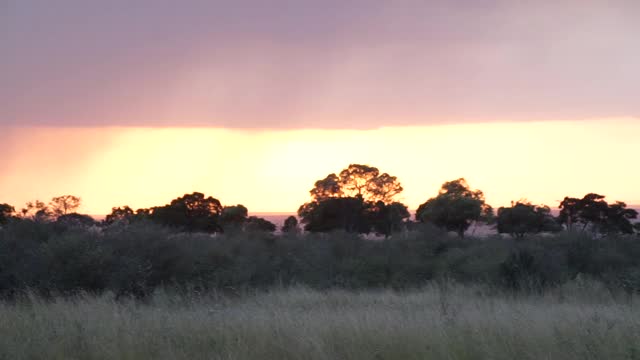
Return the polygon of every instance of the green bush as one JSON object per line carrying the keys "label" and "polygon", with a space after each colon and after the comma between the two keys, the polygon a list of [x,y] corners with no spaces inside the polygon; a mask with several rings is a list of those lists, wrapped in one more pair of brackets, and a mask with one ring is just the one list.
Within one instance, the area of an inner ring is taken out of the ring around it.
{"label": "green bush", "polygon": [[557,286],[582,275],[601,280],[609,286],[634,292],[640,289],[640,244],[635,236],[615,236],[600,238],[564,233],[552,236],[532,236],[517,240],[499,237],[460,239],[429,227],[417,227],[384,239],[368,240],[356,234],[344,232],[275,235],[263,232],[232,232],[227,234],[183,233],[148,222],[116,222],[100,229],[76,227],[62,228],[50,224],[24,220],[8,222],[0,232],[0,295],[8,299],[29,290],[45,295],[112,292],[118,297],[147,298],[156,288],[174,288],[183,290],[236,292],[249,289],[299,285],[320,289],[335,287],[358,289],[380,287],[403,289],[420,287],[433,280],[450,279],[463,283],[487,283],[515,291],[538,291]]}

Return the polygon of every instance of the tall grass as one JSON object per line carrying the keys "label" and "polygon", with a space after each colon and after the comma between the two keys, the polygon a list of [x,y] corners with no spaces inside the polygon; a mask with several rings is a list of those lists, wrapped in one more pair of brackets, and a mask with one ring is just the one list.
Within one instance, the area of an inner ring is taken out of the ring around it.
{"label": "tall grass", "polygon": [[333,290],[322,292],[305,288],[295,288],[245,294],[236,298],[214,295],[182,295],[158,291],[144,304],[132,301],[116,302],[111,295],[58,298],[47,301],[34,297],[12,304],[0,303],[0,359],[379,359],[640,359],[640,302],[631,296],[612,293],[596,282],[573,281],[542,295],[509,295],[483,287],[454,285],[442,282],[415,291],[395,292],[387,290],[356,292]]}

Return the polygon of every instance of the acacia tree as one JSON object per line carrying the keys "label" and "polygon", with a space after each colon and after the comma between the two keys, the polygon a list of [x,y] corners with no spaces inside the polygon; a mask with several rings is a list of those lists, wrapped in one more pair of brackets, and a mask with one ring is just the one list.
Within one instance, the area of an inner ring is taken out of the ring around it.
{"label": "acacia tree", "polygon": [[382,173],[376,168],[371,166],[358,164],[351,164],[337,175],[333,173],[322,179],[315,182],[314,187],[310,191],[312,201],[304,204],[299,208],[298,213],[307,231],[327,231],[338,229],[355,232],[369,232],[375,222],[374,217],[379,216],[375,212],[382,209],[377,203],[388,205],[394,203],[394,199],[403,189],[397,178],[386,173]]}
{"label": "acacia tree", "polygon": [[122,207],[113,207],[111,214],[107,215],[104,222],[107,224],[111,224],[119,222],[130,222],[135,215],[135,214],[132,208],[128,206],[124,206]]}
{"label": "acacia tree", "polygon": [[80,206],[81,202],[81,198],[76,196],[70,195],[62,195],[64,196],[53,197],[49,204],[49,210],[53,216],[58,217],[72,213],[76,212]]}
{"label": "acacia tree", "polygon": [[447,182],[443,184],[437,196],[428,200],[417,208],[416,216],[416,220],[425,223],[431,223],[438,227],[451,231],[455,231],[460,237],[464,237],[465,231],[470,227],[473,222],[489,219],[493,215],[493,210],[485,201],[483,192],[479,190],[471,190],[464,177],[456,180]]}
{"label": "acacia tree", "polygon": [[212,197],[206,197],[203,193],[195,192],[173,200],[170,204],[160,207],[156,207],[147,212],[150,219],[162,224],[190,231],[218,232],[222,231],[219,221],[219,217],[223,209],[220,201]]}
{"label": "acacia tree", "polygon": [[565,225],[569,231],[574,230],[576,226],[580,226],[581,231],[586,231],[587,229],[604,234],[611,233],[624,233],[631,234],[634,230],[631,221],[639,216],[636,210],[627,208],[625,202],[617,202],[610,205],[605,200],[605,196],[593,193],[588,193],[582,199],[567,197],[560,203],[560,213],[558,219],[561,224]]}
{"label": "acacia tree", "polygon": [[499,233],[508,233],[515,237],[520,238],[524,237],[528,233],[553,232],[562,230],[559,225],[551,214],[551,210],[548,206],[542,205],[534,205],[529,202],[523,201],[512,203],[511,207],[500,207],[497,212],[496,226]]}
{"label": "acacia tree", "polygon": [[362,197],[365,201],[374,202],[381,201],[388,204],[392,202],[394,197],[403,191],[403,189],[396,177],[385,173],[381,174],[377,168],[366,165],[352,164],[340,172],[338,179],[340,186],[340,193],[348,197]]}

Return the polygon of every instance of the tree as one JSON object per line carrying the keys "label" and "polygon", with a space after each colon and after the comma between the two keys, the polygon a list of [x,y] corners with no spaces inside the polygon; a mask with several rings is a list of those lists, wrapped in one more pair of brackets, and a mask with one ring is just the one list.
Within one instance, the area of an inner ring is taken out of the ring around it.
{"label": "tree", "polygon": [[299,232],[298,223],[298,219],[294,216],[290,216],[286,218],[282,227],[281,230],[284,233],[294,234]]}
{"label": "tree", "polygon": [[464,177],[456,180],[447,182],[443,184],[437,196],[420,205],[416,213],[416,220],[425,223],[431,223],[438,227],[451,231],[455,231],[460,237],[464,237],[465,232],[473,222],[489,218],[492,214],[492,208],[485,201],[483,192],[479,190],[471,190]]}
{"label": "tree", "polygon": [[636,210],[627,208],[625,203],[617,201],[615,204],[609,205],[606,216],[606,220],[599,230],[603,233],[613,233],[634,234],[634,226],[630,221],[638,218],[638,213]]}
{"label": "tree", "polygon": [[558,217],[558,221],[562,224],[566,226],[567,230],[572,231],[574,227],[579,221],[579,216],[581,204],[581,199],[569,197],[565,197],[563,201],[561,202],[559,207],[561,211],[560,212]]}
{"label": "tree", "polygon": [[[377,222],[379,229],[385,228],[381,219],[391,216],[375,214],[376,210],[386,208],[375,205],[379,202],[386,206],[394,203],[394,199],[403,189],[397,178],[386,173],[382,173],[376,168],[371,166],[358,164],[352,164],[338,174],[330,174],[325,178],[315,182],[314,188],[310,190],[312,201],[304,204],[299,208],[298,213],[306,231],[327,231],[339,229],[352,232],[368,233],[371,229],[372,225]],[[393,209],[398,210],[395,204]]]}
{"label": "tree", "polygon": [[49,208],[52,215],[57,218],[57,217],[75,212],[80,206],[81,202],[81,198],[71,195],[62,195],[64,196],[53,197],[49,204]]}
{"label": "tree", "polygon": [[122,207],[113,207],[110,214],[106,216],[105,221],[106,224],[111,224],[119,222],[123,222],[128,223],[134,218],[135,214],[132,208],[128,206]]}
{"label": "tree", "polygon": [[329,198],[338,197],[342,197],[344,194],[340,180],[336,174],[329,174],[326,178],[316,181],[314,185],[314,188],[309,191],[314,201],[321,201],[325,200]]}
{"label": "tree", "polygon": [[23,218],[31,218],[35,220],[41,219],[49,217],[49,210],[45,203],[36,199],[35,201],[31,201],[26,203],[24,208],[20,209],[20,216]]}
{"label": "tree", "polygon": [[390,175],[386,173],[381,174],[377,168],[366,165],[352,164],[340,172],[339,179],[340,190],[343,196],[352,197],[356,197],[361,196],[365,201],[374,202],[381,201],[385,203],[391,203],[394,197],[403,191],[403,189],[396,177]]}
{"label": "tree", "polygon": [[241,205],[236,205],[234,206],[225,206],[222,211],[220,218],[220,223],[225,232],[229,231],[238,230],[242,230],[244,224],[247,219],[248,214],[248,210],[245,206]]}
{"label": "tree", "polygon": [[186,194],[182,197],[173,200],[170,204],[160,207],[152,208],[149,212],[150,219],[164,225],[180,228],[189,231],[220,232],[223,230],[219,223],[219,218],[223,208],[219,200],[212,197],[206,197],[203,193],[195,192],[191,194]]}
{"label": "tree", "polygon": [[378,201],[375,205],[375,207],[371,209],[371,216],[374,230],[379,234],[385,235],[387,237],[391,235],[392,233],[402,231],[406,225],[406,220],[410,218],[410,214],[407,208],[404,204],[398,202],[394,202],[388,205],[381,201]]}
{"label": "tree", "polygon": [[553,232],[559,231],[560,227],[552,215],[549,207],[542,205],[533,205],[529,202],[522,201],[518,201],[510,207],[502,207],[498,209],[497,216],[497,229],[499,233],[508,233],[515,237],[522,238],[528,233]]}
{"label": "tree", "polygon": [[367,205],[361,198],[353,197],[346,197],[342,198],[331,198],[318,202],[314,202],[303,205],[299,211],[299,214],[305,225],[305,230],[311,232],[327,232],[337,230],[343,230],[348,232],[361,233],[368,233],[371,228],[370,222],[367,210]]}
{"label": "tree", "polygon": [[588,193],[582,199],[567,197],[563,200],[560,205],[561,210],[558,219],[561,224],[565,225],[568,230],[572,231],[576,225],[581,225],[581,230],[586,231],[587,229],[604,234],[619,233],[632,234],[634,229],[631,220],[637,218],[638,212],[635,210],[627,208],[625,202],[620,202],[610,205],[605,201],[605,196],[593,193]]}
{"label": "tree", "polygon": [[6,224],[13,215],[15,212],[15,208],[12,206],[8,204],[0,204],[0,225],[5,224]]}
{"label": "tree", "polygon": [[245,231],[256,232],[274,232],[276,229],[276,225],[269,221],[259,217],[251,216],[246,219],[244,226]]}

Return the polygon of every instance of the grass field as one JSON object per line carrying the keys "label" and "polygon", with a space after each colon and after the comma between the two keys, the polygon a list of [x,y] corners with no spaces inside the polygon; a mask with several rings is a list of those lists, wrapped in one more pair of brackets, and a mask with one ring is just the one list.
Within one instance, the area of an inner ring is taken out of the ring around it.
{"label": "grass field", "polygon": [[595,282],[573,282],[544,295],[523,295],[513,296],[479,287],[464,287],[456,285],[433,285],[418,291],[400,293],[388,291],[349,292],[337,291],[320,292],[303,288],[283,289],[233,297],[210,295],[185,297],[158,291],[148,303],[115,302],[110,294],[46,301],[35,299],[0,305],[0,359],[568,359],[640,359],[640,301],[623,294],[613,294]]}

